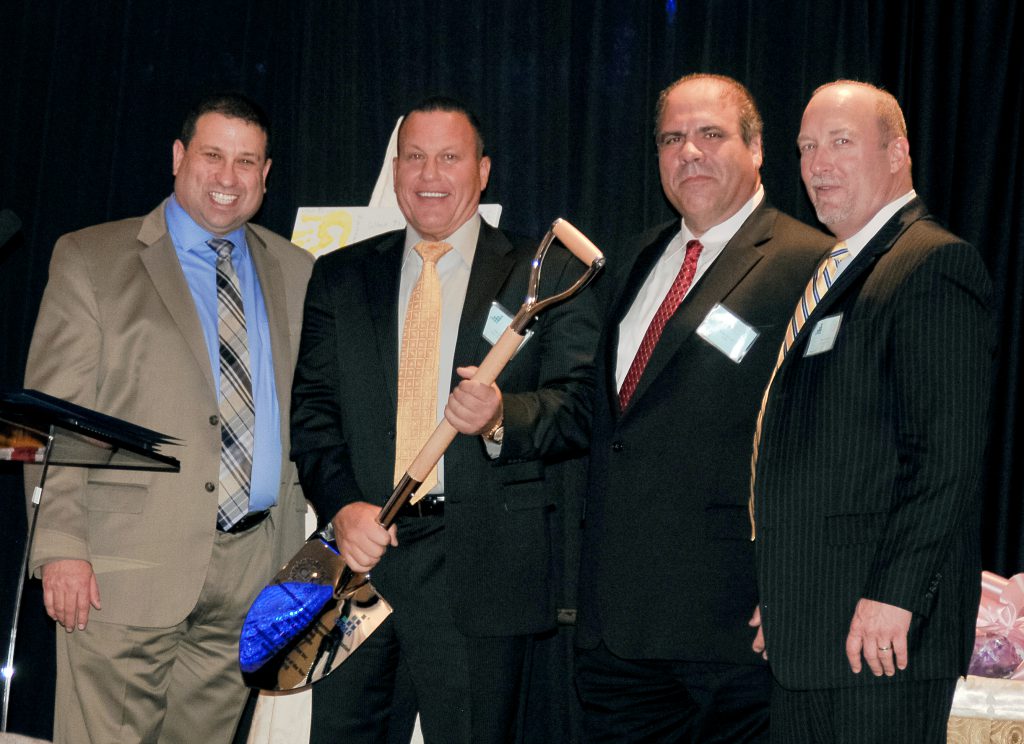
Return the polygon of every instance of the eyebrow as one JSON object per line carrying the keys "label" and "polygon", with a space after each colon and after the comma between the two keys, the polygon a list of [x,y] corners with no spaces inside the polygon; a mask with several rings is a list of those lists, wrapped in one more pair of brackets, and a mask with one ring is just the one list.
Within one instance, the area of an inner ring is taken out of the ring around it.
{"label": "eyebrow", "polygon": [[[725,131],[724,126],[716,124],[711,124],[698,127],[694,130],[697,133],[704,133],[712,130]],[[678,130],[665,130],[658,132],[657,136],[659,137],[669,135],[683,135],[687,133],[685,131],[676,129]]]}
{"label": "eyebrow", "polygon": [[[827,131],[827,139],[841,135],[851,135],[856,134],[856,130],[849,127],[842,127]],[[799,133],[796,139],[797,143],[816,140],[815,136]]]}

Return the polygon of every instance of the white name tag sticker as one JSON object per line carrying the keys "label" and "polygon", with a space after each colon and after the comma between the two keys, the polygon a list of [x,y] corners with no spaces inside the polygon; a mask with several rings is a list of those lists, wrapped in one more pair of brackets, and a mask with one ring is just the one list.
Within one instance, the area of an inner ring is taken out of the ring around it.
{"label": "white name tag sticker", "polygon": [[[484,326],[483,337],[493,346],[512,322],[513,316],[507,312],[503,306],[496,301],[493,301]],[[520,348],[527,343],[533,334],[533,330],[528,330],[522,343]]]}
{"label": "white name tag sticker", "polygon": [[696,330],[697,334],[724,354],[734,362],[740,363],[755,341],[760,334],[757,330],[745,322],[720,303],[716,303]]}
{"label": "white name tag sticker", "polygon": [[827,352],[833,348],[841,325],[842,313],[838,313],[824,318],[816,323],[810,334],[807,345],[803,356],[811,356]]}

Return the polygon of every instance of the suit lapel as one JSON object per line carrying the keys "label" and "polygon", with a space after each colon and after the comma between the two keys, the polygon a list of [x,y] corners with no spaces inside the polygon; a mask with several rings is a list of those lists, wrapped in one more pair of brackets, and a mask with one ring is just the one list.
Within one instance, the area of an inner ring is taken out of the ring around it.
{"label": "suit lapel", "polygon": [[[246,231],[246,240],[258,279],[267,314],[270,336],[276,388],[279,400],[290,395],[292,371],[291,348],[284,280],[278,260],[271,255],[265,244],[248,225]],[[288,423],[282,418],[282,428],[285,435]],[[288,442],[286,435],[283,441]]]}
{"label": "suit lapel", "polygon": [[639,400],[652,386],[669,362],[691,336],[716,303],[724,300],[764,255],[759,247],[771,237],[776,212],[763,201],[739,229],[710,267],[691,290],[666,325],[632,397],[633,402]]}
{"label": "suit lapel", "polygon": [[137,238],[145,245],[140,252],[140,258],[154,288],[181,334],[209,385],[210,390],[215,392],[213,374],[203,332],[190,291],[164,220],[164,202],[146,217]]}
{"label": "suit lapel", "polygon": [[675,220],[658,229],[654,238],[636,254],[632,266],[623,269],[626,279],[611,300],[610,304],[613,308],[608,321],[608,342],[605,348],[604,368],[605,372],[605,388],[608,394],[607,403],[616,416],[620,413],[616,375],[620,323],[632,305],[644,282],[662,254],[668,243],[679,230],[679,221]]}
{"label": "suit lapel", "polygon": [[927,210],[920,198],[915,198],[894,215],[869,242],[844,271],[815,308],[796,338],[790,351],[783,362],[782,368],[802,354],[795,353],[802,345],[818,321],[829,314],[853,286],[869,272],[877,260],[891,249],[899,238],[912,223],[927,216]]}
{"label": "suit lapel", "polygon": [[[496,299],[515,265],[515,255],[511,244],[500,231],[481,221],[480,231],[465,297],[455,350],[451,384],[453,388],[460,381],[454,368],[464,364],[478,364],[490,347],[482,335],[486,319],[492,301]],[[513,314],[520,308],[514,307],[505,309]]]}
{"label": "suit lapel", "polygon": [[380,367],[393,411],[397,411],[398,365],[399,351],[398,330],[398,298],[405,231],[398,231],[382,240],[376,248],[378,254],[362,264],[365,305],[369,308],[370,320],[380,356]]}

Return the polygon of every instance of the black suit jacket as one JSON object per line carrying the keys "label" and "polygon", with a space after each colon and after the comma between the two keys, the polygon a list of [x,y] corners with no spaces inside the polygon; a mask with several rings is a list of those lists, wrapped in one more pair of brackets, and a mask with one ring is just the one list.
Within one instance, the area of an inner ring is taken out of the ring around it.
{"label": "black suit jacket", "polygon": [[[897,678],[951,678],[967,670],[979,595],[979,494],[991,391],[994,339],[990,281],[977,251],[936,224],[917,198],[897,213],[847,268],[816,309],[776,377],[766,411],[755,483],[759,590],[769,658],[774,675],[784,687],[801,689],[845,686],[879,681],[868,670],[854,676],[845,657],[845,640],[856,603],[861,596],[912,610],[909,665]],[[820,319],[842,313],[841,326],[830,351],[805,357],[807,337]]]}
{"label": "black suit jacket", "polygon": [[[598,319],[592,293],[587,291],[547,312],[533,325],[534,334],[496,380],[503,394],[505,434],[500,458],[491,461],[480,437],[458,436],[445,455],[444,555],[453,617],[460,630],[471,635],[509,635],[535,632],[555,625],[551,533],[559,496],[552,487],[557,460],[585,449],[589,428]],[[392,492],[399,347],[397,309],[404,230],[374,238],[321,258],[315,265],[306,300],[303,332],[293,391],[293,458],[322,524],[346,504],[361,501],[382,505]],[[455,367],[478,364],[491,346],[481,335],[493,299],[513,314],[523,302],[534,244],[511,238],[483,223],[470,275],[454,356]],[[550,250],[542,275],[541,297],[569,284],[583,269],[567,251]],[[373,572],[374,583],[386,599],[394,582],[403,582],[401,545],[388,551]]]}
{"label": "black suit jacket", "polygon": [[[635,250],[608,259],[613,269],[602,289],[610,295],[611,312],[598,356],[598,377],[580,588],[581,623],[578,644],[592,647],[601,638],[615,654],[629,658],[655,658],[756,664],[761,660],[750,648],[754,633],[746,624],[756,604],[753,559],[747,514],[752,436],[759,403],[788,320],[808,276],[831,242],[826,236],[762,203],[750,216],[669,320],[625,413],[619,410],[615,372],[619,324],[668,242],[679,230],[678,220],[644,234]],[[718,302],[761,333],[741,363],[735,363],[694,331]]]}

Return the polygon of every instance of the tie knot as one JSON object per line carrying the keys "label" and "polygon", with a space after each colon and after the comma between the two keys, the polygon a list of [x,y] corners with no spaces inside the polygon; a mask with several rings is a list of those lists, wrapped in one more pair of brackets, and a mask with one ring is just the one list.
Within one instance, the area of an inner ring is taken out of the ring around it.
{"label": "tie knot", "polygon": [[829,257],[837,262],[841,262],[847,258],[850,252],[845,241],[840,241],[834,246],[829,255]]}
{"label": "tie knot", "polygon": [[415,245],[414,249],[420,256],[425,263],[435,263],[453,247],[450,243],[444,242],[436,242],[420,241]]}
{"label": "tie knot", "polygon": [[215,251],[219,259],[224,260],[229,260],[234,246],[232,242],[228,240],[217,238],[213,238],[206,242],[208,246]]}

